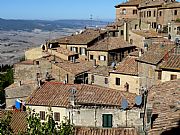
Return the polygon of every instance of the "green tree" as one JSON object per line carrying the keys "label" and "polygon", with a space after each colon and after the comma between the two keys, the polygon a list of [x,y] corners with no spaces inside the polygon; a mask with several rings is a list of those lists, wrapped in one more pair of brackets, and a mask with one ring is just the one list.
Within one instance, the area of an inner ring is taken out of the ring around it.
{"label": "green tree", "polygon": [[73,125],[71,125],[69,120],[66,117],[64,120],[60,125],[54,121],[53,117],[53,113],[50,108],[49,111],[46,115],[46,121],[41,123],[41,121],[39,116],[40,115],[34,112],[36,111],[28,109],[29,114],[27,119],[28,123],[28,125],[29,125],[27,130],[27,134],[32,135],[72,135],[73,133]]}
{"label": "green tree", "polygon": [[13,115],[9,112],[5,112],[5,113],[4,117],[0,119],[0,135],[12,135],[13,133],[13,129],[12,131],[10,124],[12,116],[11,118],[11,115]]}

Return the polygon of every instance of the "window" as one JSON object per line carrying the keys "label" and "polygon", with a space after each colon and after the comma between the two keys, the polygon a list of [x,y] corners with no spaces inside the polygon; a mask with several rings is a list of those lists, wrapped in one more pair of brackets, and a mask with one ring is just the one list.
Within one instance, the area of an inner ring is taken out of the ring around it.
{"label": "window", "polygon": [[123,30],[120,31],[122,36],[123,34],[124,36],[124,31]]}
{"label": "window", "polygon": [[120,85],[120,78],[116,78],[116,85]]}
{"label": "window", "polygon": [[94,75],[91,75],[91,83],[94,83]]}
{"label": "window", "polygon": [[100,61],[106,61],[106,56],[100,55],[99,58]]}
{"label": "window", "polygon": [[158,71],[158,80],[161,80],[162,72],[160,71]]}
{"label": "window", "polygon": [[56,121],[60,121],[60,113],[56,112],[54,112],[54,120]]}
{"label": "window", "polygon": [[143,118],[144,117],[144,113],[140,113],[140,118]]}
{"label": "window", "polygon": [[39,65],[39,61],[36,61],[36,65]]}
{"label": "window", "polygon": [[174,10],[174,15],[177,15],[177,10]]}
{"label": "window", "polygon": [[108,78],[105,78],[105,84],[108,84]]}
{"label": "window", "polygon": [[146,16],[146,11],[144,11],[144,19]]}
{"label": "window", "polygon": [[177,75],[171,75],[170,78],[170,80],[174,80],[177,79]]}
{"label": "window", "polygon": [[90,55],[90,60],[93,60],[93,55]]}
{"label": "window", "polygon": [[80,55],[86,55],[86,48],[84,48],[80,47]]}
{"label": "window", "polygon": [[103,114],[102,117],[103,117],[102,120],[103,118],[102,125],[103,127],[107,128],[111,128],[112,126],[112,118],[113,118],[112,114]]}
{"label": "window", "polygon": [[40,111],[40,118],[41,120],[45,120],[45,111]]}
{"label": "window", "polygon": [[126,9],[122,9],[122,14],[125,15],[126,15]]}
{"label": "window", "polygon": [[151,17],[151,11],[147,11],[147,17]]}
{"label": "window", "polygon": [[156,17],[156,11],[154,9],[154,17]]}
{"label": "window", "polygon": [[159,16],[162,16],[162,11],[160,11],[159,14]]}
{"label": "window", "polygon": [[133,14],[137,14],[137,10],[133,10]]}
{"label": "window", "polygon": [[78,48],[76,47],[70,47],[70,50],[76,53],[78,53]]}

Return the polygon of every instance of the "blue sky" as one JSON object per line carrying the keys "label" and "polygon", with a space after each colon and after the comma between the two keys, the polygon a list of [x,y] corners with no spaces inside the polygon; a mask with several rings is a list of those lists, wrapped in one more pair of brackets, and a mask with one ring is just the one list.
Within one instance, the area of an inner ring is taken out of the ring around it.
{"label": "blue sky", "polygon": [[114,6],[124,0],[1,0],[0,3],[0,18],[9,19],[40,19],[47,20],[68,19],[89,19],[91,14],[93,15],[93,19],[95,20],[102,19],[114,19],[115,17],[115,10]]}

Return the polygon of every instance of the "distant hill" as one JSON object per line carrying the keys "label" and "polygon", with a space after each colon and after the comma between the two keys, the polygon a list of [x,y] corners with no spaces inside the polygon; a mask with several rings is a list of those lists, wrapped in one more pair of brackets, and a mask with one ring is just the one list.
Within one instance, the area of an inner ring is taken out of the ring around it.
{"label": "distant hill", "polygon": [[58,31],[63,29],[64,28],[76,29],[80,28],[89,27],[96,27],[96,26],[100,27],[104,26],[108,24],[109,23],[105,21],[101,21],[81,20],[58,20],[54,21],[40,20],[8,20],[0,18],[0,30],[7,31],[13,30],[16,31],[26,31],[30,32],[36,29],[38,29],[44,31]]}

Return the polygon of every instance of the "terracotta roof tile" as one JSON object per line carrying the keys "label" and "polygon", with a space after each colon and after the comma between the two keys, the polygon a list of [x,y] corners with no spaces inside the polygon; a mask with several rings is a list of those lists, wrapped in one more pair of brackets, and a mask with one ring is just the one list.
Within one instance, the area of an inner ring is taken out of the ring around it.
{"label": "terracotta roof tile", "polygon": [[71,44],[87,44],[89,43],[100,36],[102,34],[106,32],[105,30],[93,29],[86,29],[86,30],[79,34],[65,37],[53,40],[52,42],[57,42],[61,44],[68,44],[66,45]]}
{"label": "terracotta roof tile", "polygon": [[[27,125],[27,123],[26,116],[27,118],[27,113],[25,112],[20,112],[12,111],[8,111],[11,113],[13,114],[11,115],[12,117],[10,125],[13,130],[14,134],[18,134],[18,132],[23,133],[26,131],[28,123]],[[3,118],[5,114],[5,112],[9,112],[4,110],[0,110],[0,118]]]}
{"label": "terracotta roof tile", "polygon": [[37,105],[52,106],[69,107],[69,103],[70,91],[71,88],[75,88],[77,89],[76,98],[76,104],[86,105],[87,104],[97,105],[118,106],[120,107],[122,98],[126,98],[128,100],[129,106],[130,107],[134,106],[134,99],[136,95],[137,94],[130,93],[103,87],[91,85],[79,84],[63,84],[59,83],[47,82],[40,88],[33,93],[28,103],[26,104],[31,105]]}
{"label": "terracotta roof tile", "polygon": [[108,76],[109,75],[109,71],[113,69],[111,67],[103,66],[98,66],[94,68],[87,73],[89,73],[96,74],[104,76]]}
{"label": "terracotta roof tile", "polygon": [[164,0],[152,0],[154,1],[150,0],[145,0],[144,2],[140,3],[139,8],[145,8],[149,7],[160,6],[160,8],[163,4],[164,2],[165,4]]}
{"label": "terracotta roof tile", "polygon": [[141,0],[132,0],[128,1],[124,3],[119,4],[115,6],[117,8],[123,6],[138,6],[139,5]]}
{"label": "terracotta roof tile", "polygon": [[24,61],[17,63],[15,64],[28,65],[34,65],[34,61],[32,60],[28,60]]}
{"label": "terracotta roof tile", "polygon": [[62,47],[59,47],[55,49],[56,51],[57,52],[63,54],[67,56],[71,56],[76,54],[78,53],[74,53],[74,52],[69,50]]}
{"label": "terracotta roof tile", "polygon": [[161,66],[160,67],[160,68],[165,69],[180,70],[180,55],[172,55],[168,56],[167,60],[164,61],[166,62],[163,62]]}
{"label": "terracotta roof tile", "polygon": [[153,123],[153,127],[151,131],[149,132],[162,131],[168,130],[174,127],[178,127],[179,126],[180,116],[180,81],[179,79],[177,80],[169,81],[152,87],[149,91],[148,98],[148,103],[153,105],[153,114],[158,114],[158,116]]}
{"label": "terracotta roof tile", "polygon": [[120,64],[116,66],[116,70],[110,71],[113,73],[117,73],[131,75],[138,75],[138,64],[136,60],[137,58],[138,57],[128,56],[120,63],[118,63]]}
{"label": "terracotta roof tile", "polygon": [[173,44],[171,43],[164,43],[166,44],[162,43],[164,44],[158,43],[154,43],[148,47],[148,51],[144,52],[144,54],[136,60],[143,62],[156,65],[157,64],[163,60],[163,59],[168,53],[169,52],[175,47],[174,42]]}
{"label": "terracotta roof tile", "polygon": [[158,33],[156,31],[152,30],[132,30],[132,32],[138,35],[142,36],[146,38],[149,38],[158,37]]}
{"label": "terracotta roof tile", "polygon": [[87,49],[87,50],[92,51],[108,51],[118,49],[120,48],[133,47],[133,45],[131,45],[127,42],[123,40],[125,39],[118,37],[108,37],[110,38],[106,38],[98,42],[92,46],[88,48]]}
{"label": "terracotta roof tile", "polygon": [[52,56],[48,56],[48,57],[41,58],[40,60],[45,60],[50,61],[48,62],[54,61],[54,57],[55,58],[55,62],[53,62],[51,63],[59,67],[64,69],[66,71],[71,73],[75,75],[79,75],[78,74],[86,72],[94,68],[93,66],[93,62],[91,61],[80,60],[76,60],[76,62],[74,63],[70,61],[64,60],[60,58]]}

